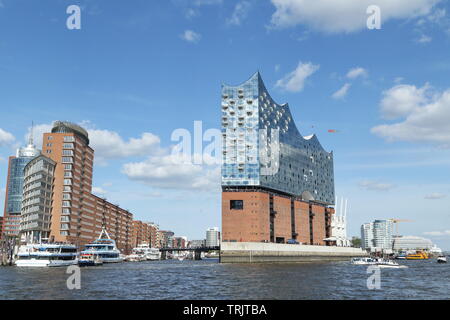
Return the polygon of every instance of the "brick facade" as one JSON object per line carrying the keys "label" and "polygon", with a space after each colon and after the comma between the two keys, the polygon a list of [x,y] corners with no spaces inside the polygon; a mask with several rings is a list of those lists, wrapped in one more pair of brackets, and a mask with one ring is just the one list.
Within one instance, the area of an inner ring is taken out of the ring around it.
{"label": "brick facade", "polygon": [[[287,196],[266,191],[261,189],[253,191],[236,191],[232,192],[224,191],[222,195],[222,240],[226,242],[273,242],[286,243],[290,238],[304,244],[326,245],[324,239],[330,235],[331,216],[334,210],[318,203],[306,202]],[[232,208],[231,201],[243,201],[243,208]]]}

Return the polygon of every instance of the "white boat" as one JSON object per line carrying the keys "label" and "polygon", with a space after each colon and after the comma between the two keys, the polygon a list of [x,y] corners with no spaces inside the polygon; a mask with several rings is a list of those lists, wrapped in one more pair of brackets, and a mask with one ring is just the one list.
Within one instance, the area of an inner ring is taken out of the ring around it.
{"label": "white boat", "polygon": [[365,258],[353,258],[351,261],[352,264],[357,265],[373,265],[377,266],[381,268],[408,268],[407,266],[401,265],[396,262],[392,260],[377,258],[363,257]]}
{"label": "white boat", "polygon": [[77,249],[75,245],[67,244],[56,244],[41,243],[39,244],[29,244],[20,246],[15,263],[17,267],[53,267],[75,265],[78,263],[77,256]]}
{"label": "white boat", "polygon": [[133,254],[140,255],[144,256],[145,260],[153,261],[156,260],[160,260],[161,256],[159,249],[150,247],[150,245],[146,243],[142,243],[132,250]]}
{"label": "white boat", "polygon": [[95,266],[102,265],[103,263],[99,256],[97,254],[85,253],[80,253],[80,257],[79,255],[78,262],[79,266]]}
{"label": "white boat", "polygon": [[438,257],[437,260],[438,263],[447,263],[447,259],[446,256],[442,255]]}
{"label": "white boat", "polygon": [[98,257],[102,263],[114,263],[123,262],[124,259],[116,245],[115,240],[111,239],[109,235],[105,229],[103,229],[98,239],[89,244],[86,245],[84,250],[80,253],[81,255],[86,254],[92,254]]}
{"label": "white boat", "polygon": [[126,256],[124,260],[130,262],[139,262],[146,261],[146,257],[144,255],[140,254],[132,254],[127,256]]}

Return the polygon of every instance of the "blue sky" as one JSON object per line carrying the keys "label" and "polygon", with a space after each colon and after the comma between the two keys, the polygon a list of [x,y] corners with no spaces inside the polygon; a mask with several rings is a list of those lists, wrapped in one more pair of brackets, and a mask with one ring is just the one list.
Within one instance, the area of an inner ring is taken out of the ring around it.
{"label": "blue sky", "polygon": [[[379,218],[398,218],[414,220],[399,226],[400,234],[429,237],[444,249],[450,249],[450,80],[450,6],[445,1],[431,0],[350,0],[346,1],[262,0],[198,0],[62,1],[0,0],[0,207],[3,203],[8,156],[13,155],[17,146],[23,145],[32,120],[36,125],[36,135],[48,130],[53,120],[67,120],[82,124],[89,130],[96,157],[94,176],[95,191],[134,213],[136,218],[156,222],[163,228],[192,239],[204,237],[206,228],[220,225],[220,187],[217,167],[175,166],[168,163],[172,132],[179,127],[193,132],[194,120],[202,121],[204,130],[220,126],[220,83],[239,84],[259,70],[273,98],[280,103],[289,102],[295,122],[304,136],[315,132],[325,149],[334,151],[335,161],[336,195],[348,198],[349,235],[359,235],[360,224]],[[73,4],[81,6],[81,30],[70,30],[66,28],[67,7]],[[377,4],[381,10],[382,29],[369,30],[366,25],[368,4]],[[332,128],[338,133],[327,133]]]}

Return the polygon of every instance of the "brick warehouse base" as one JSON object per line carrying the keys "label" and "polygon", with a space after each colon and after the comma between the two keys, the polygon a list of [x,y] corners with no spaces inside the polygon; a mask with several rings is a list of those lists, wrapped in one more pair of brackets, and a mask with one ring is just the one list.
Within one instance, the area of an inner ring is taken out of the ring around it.
{"label": "brick warehouse base", "polygon": [[261,189],[246,189],[240,188],[232,191],[225,189],[222,193],[222,242],[264,242],[287,243],[289,239],[293,239],[302,244],[317,245],[326,245],[324,239],[331,236],[331,216],[335,210],[319,203],[306,202],[296,198],[273,191]]}
{"label": "brick warehouse base", "polygon": [[305,245],[291,244],[263,243],[258,243],[242,242],[238,243],[228,242],[221,242],[220,263],[264,263],[295,262],[337,261],[342,260],[347,260],[352,257],[358,257],[367,256],[368,253],[359,248]]}

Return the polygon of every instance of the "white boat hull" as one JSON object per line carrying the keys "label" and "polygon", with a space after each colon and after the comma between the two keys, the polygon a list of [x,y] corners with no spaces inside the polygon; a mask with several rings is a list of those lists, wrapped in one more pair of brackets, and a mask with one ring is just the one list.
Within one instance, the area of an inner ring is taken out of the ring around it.
{"label": "white boat hull", "polygon": [[20,260],[20,259],[15,262],[16,266],[21,267],[61,267],[73,265],[75,265],[79,262],[76,260],[56,260],[34,259],[28,259]]}

